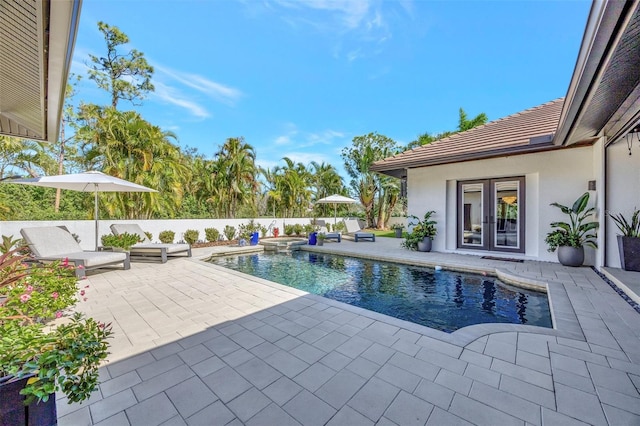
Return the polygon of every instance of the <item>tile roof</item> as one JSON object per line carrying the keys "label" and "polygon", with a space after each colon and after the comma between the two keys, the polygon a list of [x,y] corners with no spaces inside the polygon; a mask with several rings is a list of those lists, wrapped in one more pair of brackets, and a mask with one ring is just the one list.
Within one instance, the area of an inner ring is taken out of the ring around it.
{"label": "tile roof", "polygon": [[560,98],[549,102],[488,123],[484,125],[453,135],[376,162],[372,165],[371,170],[399,177],[405,174],[404,169],[480,159],[486,158],[545,150],[559,149],[551,143],[557,128],[563,104],[565,98]]}

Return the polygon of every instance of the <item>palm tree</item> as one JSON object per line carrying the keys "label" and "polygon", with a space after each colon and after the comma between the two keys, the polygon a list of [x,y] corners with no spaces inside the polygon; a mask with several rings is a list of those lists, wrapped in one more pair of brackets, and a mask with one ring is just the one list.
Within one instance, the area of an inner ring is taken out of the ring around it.
{"label": "palm tree", "polygon": [[[323,162],[319,164],[313,160],[310,165],[312,170],[312,181],[314,189],[314,200],[316,201],[333,194],[343,194],[345,191],[344,184],[342,178],[338,173],[334,166],[327,164]],[[327,216],[327,204],[322,204],[320,207],[324,216]]]}
{"label": "palm tree", "polygon": [[259,183],[256,177],[258,168],[255,163],[255,149],[249,144],[245,142],[243,137],[236,138],[228,138],[216,154],[218,165],[218,170],[217,175],[224,184],[222,188],[228,201],[226,205],[227,209],[227,217],[235,218],[238,212],[239,205],[253,205],[255,200],[255,195],[259,187]]}

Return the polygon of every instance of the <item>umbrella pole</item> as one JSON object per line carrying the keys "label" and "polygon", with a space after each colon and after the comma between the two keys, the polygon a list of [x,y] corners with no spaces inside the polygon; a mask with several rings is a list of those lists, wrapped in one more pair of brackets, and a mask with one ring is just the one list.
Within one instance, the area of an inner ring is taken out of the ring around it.
{"label": "umbrella pole", "polygon": [[94,208],[95,230],[95,251],[98,251],[98,185],[94,183],[94,189],[95,189],[94,193],[95,195]]}
{"label": "umbrella pole", "polygon": [[334,203],[334,228],[337,223],[337,203]]}

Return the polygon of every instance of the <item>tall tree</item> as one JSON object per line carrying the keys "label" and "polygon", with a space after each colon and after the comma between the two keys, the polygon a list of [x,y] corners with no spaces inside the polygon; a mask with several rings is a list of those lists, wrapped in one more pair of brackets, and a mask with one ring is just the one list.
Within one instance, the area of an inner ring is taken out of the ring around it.
{"label": "tall tree", "polygon": [[106,90],[111,94],[111,104],[113,108],[117,108],[119,100],[129,100],[135,105],[135,100],[142,100],[148,92],[155,91],[151,81],[154,69],[146,60],[143,54],[135,49],[125,52],[119,52],[119,47],[128,43],[130,38],[116,27],[100,21],[97,28],[103,33],[107,46],[107,56],[100,57],[89,54],[92,64],[89,71],[89,78],[95,81],[99,88]]}
{"label": "tall tree", "polygon": [[216,175],[222,185],[220,189],[223,195],[227,199],[221,201],[228,201],[227,207],[226,216],[232,218],[236,218],[239,212],[237,208],[241,205],[250,205],[254,204],[255,196],[258,191],[259,185],[257,178],[257,173],[258,169],[255,163],[255,149],[250,144],[246,143],[243,137],[236,137],[232,138],[228,138],[216,154],[218,164],[217,165]]}
{"label": "tall tree", "polygon": [[448,137],[456,133],[466,131],[478,126],[486,124],[488,122],[488,118],[485,113],[481,113],[471,119],[468,119],[467,115],[463,108],[459,108],[459,117],[457,130],[451,131],[447,131],[431,134],[427,132],[418,135],[417,139],[411,142],[407,145],[406,150],[410,149],[431,143],[438,140]]}

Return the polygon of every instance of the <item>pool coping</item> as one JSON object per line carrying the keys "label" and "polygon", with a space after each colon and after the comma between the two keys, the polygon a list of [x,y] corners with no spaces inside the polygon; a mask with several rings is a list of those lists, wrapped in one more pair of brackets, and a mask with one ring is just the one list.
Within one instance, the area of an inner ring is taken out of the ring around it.
{"label": "pool coping", "polygon": [[489,323],[470,325],[449,333],[425,326],[320,296],[267,280],[207,262],[211,256],[206,256],[193,260],[200,261],[209,267],[222,270],[233,275],[302,297],[308,298],[378,321],[382,322],[448,343],[464,346],[482,337],[490,334],[512,332],[522,332],[568,338],[582,341],[586,341],[585,337],[564,285],[560,283],[537,280],[493,267],[463,266],[453,263],[449,264],[441,261],[435,262],[427,260],[403,259],[392,256],[362,255],[352,252],[337,251],[324,247],[304,246],[300,249],[305,251],[361,258],[408,265],[432,267],[439,266],[443,269],[459,272],[479,273],[494,276],[511,284],[527,289],[547,292],[553,328],[517,324]]}

